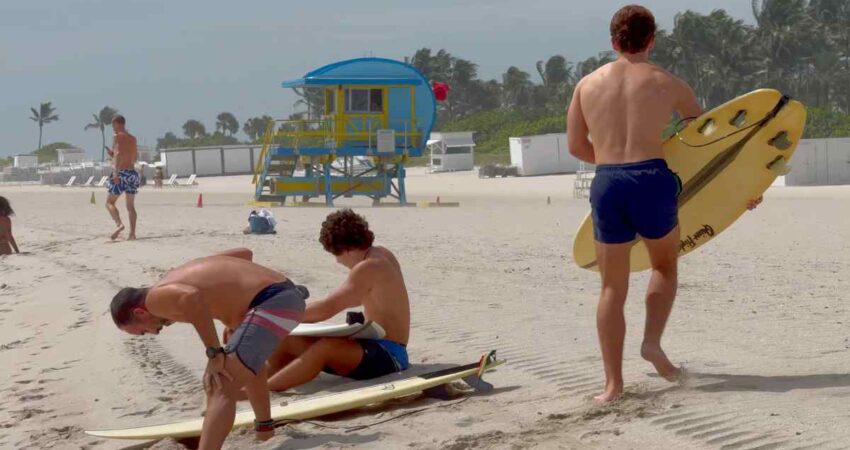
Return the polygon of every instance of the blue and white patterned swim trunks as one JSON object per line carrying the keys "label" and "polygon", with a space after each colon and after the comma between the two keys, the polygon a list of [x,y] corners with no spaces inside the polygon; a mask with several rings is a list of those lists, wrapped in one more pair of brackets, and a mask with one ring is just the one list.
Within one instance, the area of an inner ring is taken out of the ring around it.
{"label": "blue and white patterned swim trunks", "polygon": [[137,190],[140,184],[140,176],[134,169],[125,169],[119,170],[118,174],[119,182],[115,184],[113,177],[108,178],[107,188],[110,194],[119,196],[123,193],[134,195],[137,194]]}

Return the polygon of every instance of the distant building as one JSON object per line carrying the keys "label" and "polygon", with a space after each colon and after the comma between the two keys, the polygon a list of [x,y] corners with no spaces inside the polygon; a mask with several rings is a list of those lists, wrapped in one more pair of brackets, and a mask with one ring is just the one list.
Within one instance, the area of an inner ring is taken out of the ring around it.
{"label": "distant building", "polygon": [[187,176],[193,174],[200,176],[217,176],[251,174],[262,152],[262,145],[225,145],[223,146],[209,146],[162,149],[160,159],[165,165],[165,175],[172,175]]}
{"label": "distant building", "polygon": [[790,161],[791,171],[785,177],[785,186],[804,186],[845,185],[850,184],[850,138],[828,138],[824,139],[801,139]]}
{"label": "distant building", "polygon": [[153,163],[156,156],[156,150],[150,147],[144,146],[138,146],[138,161],[140,162]]}
{"label": "distant building", "polygon": [[543,135],[515,137],[509,137],[509,144],[511,164],[516,167],[520,176],[528,176],[553,174],[574,173],[581,169],[581,162],[568,151],[566,133],[552,133]]}
{"label": "distant building", "polygon": [[86,157],[84,149],[74,148],[70,148],[68,149],[57,149],[58,162],[60,165],[63,164],[79,163],[85,161]]}
{"label": "distant building", "polygon": [[13,167],[18,168],[32,168],[38,166],[38,155],[14,155]]}
{"label": "distant building", "polygon": [[473,131],[466,131],[464,132],[432,132],[427,142],[427,145],[431,152],[431,172],[473,170],[474,166],[474,150]]}

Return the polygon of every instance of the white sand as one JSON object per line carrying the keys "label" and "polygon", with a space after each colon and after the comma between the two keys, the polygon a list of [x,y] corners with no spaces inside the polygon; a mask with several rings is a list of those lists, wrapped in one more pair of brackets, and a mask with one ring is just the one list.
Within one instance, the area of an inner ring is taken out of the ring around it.
{"label": "white sand", "polygon": [[[685,364],[693,377],[686,386],[672,386],[651,375],[651,366],[638,358],[647,273],[635,274],[627,310],[628,330],[625,366],[629,396],[613,408],[589,407],[588,398],[602,387],[602,372],[595,329],[597,274],[574,267],[570,255],[573,232],[589,208],[587,200],[572,200],[570,176],[478,180],[472,172],[428,175],[417,169],[407,179],[410,200],[461,201],[461,208],[361,208],[381,243],[395,251],[403,266],[412,300],[413,329],[410,347],[414,373],[475,360],[484,350],[495,349],[509,362],[488,378],[498,390],[457,403],[416,398],[338,416],[321,422],[334,428],[368,424],[425,407],[430,409],[353,433],[304,423],[279,428],[275,439],[256,449],[373,448],[457,449],[472,448],[715,448],[750,449],[837,448],[850,444],[850,420],[846,404],[850,393],[848,317],[850,187],[773,187],[758,211],[750,213],[707,246],[681,260],[680,294],[664,339],[670,357]],[[83,429],[135,426],[197,417],[203,407],[200,380],[204,362],[202,346],[189,325],[175,325],[157,337],[134,338],[117,331],[107,312],[109,300],[121,286],[153,283],[165,270],[193,257],[236,246],[252,247],[258,262],[282,270],[321,297],[344,279],[345,272],[319,245],[316,237],[327,208],[275,208],[280,224],[277,236],[243,236],[251,188],[248,177],[200,178],[198,188],[144,189],[138,199],[140,241],[108,243],[111,224],[103,205],[105,189],[0,186],[19,214],[14,219],[17,240],[26,254],[0,258],[0,448],[122,448],[139,442],[102,440],[83,435]],[[363,385],[324,375],[296,391],[311,394]],[[251,434],[234,432],[225,448],[252,448]],[[204,209],[195,208],[198,194],[204,193]],[[369,204],[361,200],[343,200],[338,205]],[[89,204],[90,192],[96,192],[98,205]],[[157,448],[173,448],[175,444],[161,441]]]}

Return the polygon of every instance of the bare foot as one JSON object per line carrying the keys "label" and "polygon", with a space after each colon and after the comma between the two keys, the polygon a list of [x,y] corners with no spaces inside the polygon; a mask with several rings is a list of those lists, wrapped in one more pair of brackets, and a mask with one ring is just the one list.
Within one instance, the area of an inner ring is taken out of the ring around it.
{"label": "bare foot", "polygon": [[128,241],[132,241],[136,240],[136,236],[135,233],[130,233],[127,239]]}
{"label": "bare foot", "polygon": [[619,399],[622,395],[623,391],[622,387],[606,387],[605,391],[601,394],[593,397],[593,403],[600,406],[612,403]]}
{"label": "bare foot", "polygon": [[641,348],[641,356],[646,360],[653,364],[658,374],[662,377],[671,382],[678,381],[682,375],[682,371],[671,363],[664,352],[661,347],[644,343]]}
{"label": "bare foot", "polygon": [[111,240],[116,240],[118,236],[125,228],[123,224],[120,224],[112,234],[111,236]]}

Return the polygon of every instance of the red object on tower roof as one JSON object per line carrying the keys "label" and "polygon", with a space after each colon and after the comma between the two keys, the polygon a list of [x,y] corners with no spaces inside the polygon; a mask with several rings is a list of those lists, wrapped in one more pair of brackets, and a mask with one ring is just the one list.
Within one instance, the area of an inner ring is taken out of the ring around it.
{"label": "red object on tower roof", "polygon": [[432,90],[435,96],[436,100],[441,102],[446,100],[450,88],[448,84],[434,81],[436,82],[432,82]]}

